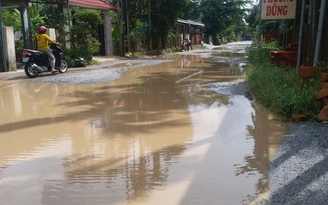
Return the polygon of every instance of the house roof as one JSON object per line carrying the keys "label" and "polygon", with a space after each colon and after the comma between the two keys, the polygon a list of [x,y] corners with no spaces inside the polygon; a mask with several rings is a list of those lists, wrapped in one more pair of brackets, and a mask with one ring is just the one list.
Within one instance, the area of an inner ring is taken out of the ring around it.
{"label": "house roof", "polygon": [[203,27],[206,26],[202,23],[190,20],[184,19],[179,18],[177,21],[179,23],[187,24],[197,26]]}
{"label": "house roof", "polygon": [[22,6],[26,6],[27,4],[28,3],[24,0],[0,0],[1,7],[11,7]]}
{"label": "house roof", "polygon": [[114,6],[109,2],[105,0],[68,0],[68,1],[70,5],[75,6],[87,8],[96,9],[105,10],[112,9],[116,9],[116,7]]}

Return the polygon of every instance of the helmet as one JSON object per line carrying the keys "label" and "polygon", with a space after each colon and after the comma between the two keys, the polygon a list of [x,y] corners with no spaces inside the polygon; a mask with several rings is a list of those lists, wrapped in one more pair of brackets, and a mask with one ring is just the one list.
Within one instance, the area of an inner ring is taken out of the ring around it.
{"label": "helmet", "polygon": [[39,31],[42,32],[47,30],[48,29],[44,26],[40,26]]}

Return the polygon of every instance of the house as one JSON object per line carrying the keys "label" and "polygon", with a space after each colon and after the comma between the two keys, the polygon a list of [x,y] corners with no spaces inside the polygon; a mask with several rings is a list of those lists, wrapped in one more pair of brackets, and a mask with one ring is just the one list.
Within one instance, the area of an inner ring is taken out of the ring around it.
{"label": "house", "polygon": [[[2,14],[1,12],[2,8],[16,8],[20,11],[22,20],[22,30],[24,45],[25,48],[32,48],[33,45],[32,40],[32,35],[30,29],[29,8],[33,5],[30,3],[37,3],[58,4],[64,13],[70,13],[69,7],[73,6],[85,8],[94,9],[101,11],[103,17],[104,23],[103,27],[99,31],[99,41],[101,42],[102,48],[100,49],[102,55],[112,55],[113,52],[111,42],[112,37],[111,30],[111,18],[108,13],[108,10],[116,9],[110,2],[103,0],[1,0],[0,7],[0,22],[2,26]],[[11,35],[13,36],[7,28],[0,34],[1,43],[0,50],[0,71],[7,71],[16,70],[15,60],[16,60],[15,53],[15,49],[13,44]]]}
{"label": "house", "polygon": [[177,21],[176,26],[176,33],[178,34],[175,40],[175,46],[180,46],[181,42],[181,40],[187,37],[188,38],[191,40],[192,44],[197,45],[201,44],[204,32],[204,27],[205,25],[199,22],[194,21],[186,19],[179,18]]}

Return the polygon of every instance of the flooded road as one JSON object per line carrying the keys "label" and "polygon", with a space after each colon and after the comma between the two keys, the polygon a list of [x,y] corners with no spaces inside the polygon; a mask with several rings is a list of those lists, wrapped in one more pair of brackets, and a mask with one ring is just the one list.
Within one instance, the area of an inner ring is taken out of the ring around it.
{"label": "flooded road", "polygon": [[245,97],[245,91],[243,82],[245,75],[244,67],[239,63],[219,63],[212,59],[201,58],[200,55],[169,56],[170,62],[128,70],[118,79],[107,83],[84,85],[45,83],[26,81],[19,81],[8,84],[0,84],[0,204],[20,205],[25,204],[59,204],[98,205],[103,204],[124,205],[145,204],[149,205],[222,204],[247,204],[252,198],[269,191],[269,162],[286,131],[285,125],[275,120],[273,115],[257,103]]}

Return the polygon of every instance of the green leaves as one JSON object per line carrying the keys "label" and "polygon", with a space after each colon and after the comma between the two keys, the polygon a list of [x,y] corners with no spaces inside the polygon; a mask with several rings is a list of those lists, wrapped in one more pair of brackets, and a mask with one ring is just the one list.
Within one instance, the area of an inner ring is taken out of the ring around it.
{"label": "green leaves", "polygon": [[[316,98],[315,95],[320,89],[320,79],[316,78],[315,77],[311,85],[303,84],[301,83],[295,70],[277,67],[266,62],[262,61],[262,63],[250,63],[247,80],[251,87],[252,92],[254,93],[258,101],[283,116],[288,118],[295,114],[304,114],[308,116],[314,116],[318,114],[321,108],[320,103]],[[256,54],[256,55],[262,51],[264,46],[262,46],[254,53],[249,54],[251,55]],[[264,51],[265,53],[268,47],[265,47]],[[257,59],[250,56],[253,59]]]}
{"label": "green leaves", "polygon": [[236,0],[203,0],[200,5],[201,10],[202,22],[205,24],[206,34],[215,36],[219,34],[232,25],[236,24],[240,24],[243,20],[244,15],[246,10],[244,8],[246,4],[250,3],[250,1]]}
{"label": "green leaves", "polygon": [[88,62],[92,60],[93,53],[99,52],[100,46],[100,42],[95,39],[92,35],[96,34],[97,26],[102,23],[102,19],[100,13],[94,10],[84,9],[73,15],[73,19],[77,22],[71,27],[71,38],[72,50],[74,50],[74,54],[71,56],[78,57],[84,57]]}
{"label": "green leaves", "polygon": [[61,34],[59,35],[63,35],[65,26],[69,24],[70,16],[67,14],[62,13],[64,12],[59,12],[59,10],[58,5],[54,4],[46,4],[44,5],[39,5],[39,7],[43,8],[40,10],[40,14],[43,18],[46,26],[53,28],[54,28]]}
{"label": "green leaves", "polygon": [[187,4],[187,0],[161,0],[157,1],[151,1],[151,22],[152,32],[153,36],[156,36],[156,39],[160,39],[161,42],[157,42],[157,43],[158,44],[154,46],[160,49],[165,48],[165,44],[168,37],[169,31],[170,33],[170,28],[174,27],[175,24],[178,17],[182,14],[182,10]]}
{"label": "green leaves", "polygon": [[83,10],[79,10],[76,14],[73,15],[73,19],[75,19],[76,20],[78,24],[82,24],[88,26],[94,24],[102,24],[103,22],[102,18],[98,11],[94,10],[86,9],[81,9]]}
{"label": "green leaves", "polygon": [[20,31],[21,29],[21,21],[20,12],[16,9],[3,9],[3,22],[4,26],[8,26],[13,27],[15,31]]}

